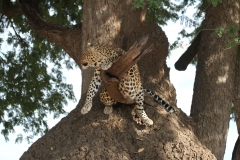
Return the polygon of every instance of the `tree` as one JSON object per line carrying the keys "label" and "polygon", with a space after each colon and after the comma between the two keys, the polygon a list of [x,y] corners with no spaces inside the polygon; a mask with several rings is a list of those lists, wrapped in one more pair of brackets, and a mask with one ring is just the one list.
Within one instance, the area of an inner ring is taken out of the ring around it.
{"label": "tree", "polygon": [[[238,33],[239,29],[239,3],[236,1],[227,1],[216,7],[207,7],[205,18],[203,25],[202,30],[193,41],[192,45],[188,49],[182,56],[175,65],[176,68],[180,70],[185,70],[187,66],[197,53],[198,57],[197,68],[194,88],[194,92],[191,110],[191,116],[197,124],[196,130],[195,132],[204,144],[220,159],[223,157],[230,116],[232,105],[233,102],[237,124],[239,129],[239,73],[238,69],[239,61],[237,57],[237,52],[239,55],[239,47],[231,44],[234,38],[239,46],[239,35]],[[218,38],[214,38],[211,33],[216,28],[215,32],[220,36]],[[239,156],[239,153],[235,151],[235,155],[233,157]],[[224,16],[232,18],[219,18]],[[236,147],[238,146],[239,140],[236,143]],[[223,135],[218,133],[223,132]],[[213,119],[214,117],[219,117]]]}
{"label": "tree", "polygon": [[[209,32],[203,32],[199,48],[198,61],[195,81],[193,98],[191,110],[191,116],[197,124],[196,133],[201,140],[201,142],[207,146],[219,160],[223,157],[225,148],[231,110],[234,94],[234,82],[236,62],[235,63],[238,48],[236,47],[226,50],[226,43],[229,38],[228,35],[224,35],[223,38],[211,38]],[[237,23],[239,12],[239,7],[236,1],[227,1],[222,4],[220,4],[216,7],[209,7],[206,12],[204,25],[204,29],[216,28],[219,26],[225,27],[228,25],[236,25]],[[225,16],[233,18],[216,18]],[[230,8],[233,12],[227,12]],[[213,121],[212,117],[215,117]]]}
{"label": "tree", "polygon": [[[186,116],[181,110],[177,110],[176,114],[171,115],[166,112],[149,98],[146,98],[146,111],[154,121],[154,127],[146,127],[138,124],[138,118],[133,115],[134,122],[131,117],[132,107],[122,104],[117,104],[112,115],[108,117],[102,113],[103,107],[98,98],[94,99],[92,111],[86,115],[81,115],[80,111],[85,99],[87,89],[92,75],[90,70],[82,71],[83,83],[81,99],[75,109],[29,148],[20,159],[139,159],[172,159],[176,158],[183,159],[222,159],[225,147],[227,131],[233,94],[234,72],[236,54],[237,48],[229,49],[229,55],[222,53],[226,42],[222,39],[215,37],[209,37],[209,32],[203,32],[199,48],[199,55],[191,115],[191,117]],[[11,18],[21,13],[27,18],[30,29],[63,49],[79,66],[80,58],[86,47],[87,42],[97,45],[106,45],[127,50],[135,41],[144,35],[149,34],[148,46],[153,43],[155,49],[147,56],[140,60],[139,65],[144,88],[148,88],[159,94],[169,103],[176,108],[176,95],[175,90],[169,79],[169,70],[166,65],[166,59],[168,52],[168,44],[166,36],[159,26],[154,22],[145,21],[146,12],[156,12],[161,9],[143,7],[145,8],[132,9],[132,1],[84,1],[83,7],[76,7],[82,11],[82,21],[78,20],[74,26],[66,24],[69,28],[58,26],[50,22],[49,16],[41,15],[40,6],[45,7],[41,0],[35,2],[20,0],[15,4],[9,3],[3,7],[8,7],[7,11],[1,13]],[[236,24],[236,16],[239,15],[236,2],[228,0],[215,8],[211,5],[207,8],[204,28],[214,29],[219,25],[224,27],[228,24]],[[176,12],[167,12],[164,5],[177,12],[182,6],[177,6],[162,0],[162,11],[170,18],[178,18]],[[70,1],[61,1],[62,6],[63,17],[68,17],[69,21],[76,16],[77,9],[73,11],[63,5],[71,5]],[[234,19],[218,18],[214,12],[234,18]],[[141,6],[144,1],[135,1],[135,6]],[[56,1],[45,3],[47,7]],[[153,5],[155,1],[149,1],[149,6]],[[230,7],[235,12],[227,12]],[[16,12],[8,13],[13,8]],[[219,103],[215,98],[220,98]],[[221,116],[221,121],[217,118]],[[204,138],[209,135],[208,139]],[[219,84],[214,83],[219,81]]]}

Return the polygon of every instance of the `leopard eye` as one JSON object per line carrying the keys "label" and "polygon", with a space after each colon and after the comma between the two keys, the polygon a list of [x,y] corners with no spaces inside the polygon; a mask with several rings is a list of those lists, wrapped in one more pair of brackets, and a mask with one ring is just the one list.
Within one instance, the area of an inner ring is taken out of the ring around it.
{"label": "leopard eye", "polygon": [[87,66],[88,64],[88,62],[83,62],[82,64],[83,66]]}

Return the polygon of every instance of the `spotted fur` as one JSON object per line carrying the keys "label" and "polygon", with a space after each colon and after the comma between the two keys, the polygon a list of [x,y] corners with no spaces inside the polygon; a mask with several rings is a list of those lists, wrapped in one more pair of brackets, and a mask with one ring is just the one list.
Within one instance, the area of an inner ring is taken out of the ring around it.
{"label": "spotted fur", "polygon": [[160,97],[158,95],[147,89],[144,89],[145,92],[154,98],[154,100],[165,108],[167,112],[174,113],[175,112],[174,108],[167,103]]}
{"label": "spotted fur", "polygon": [[[88,44],[87,48],[82,57],[81,62],[82,68],[85,69],[89,67],[95,67],[94,75],[90,83],[87,94],[85,103],[81,111],[82,114],[86,114],[91,110],[92,106],[92,100],[98,90],[98,89],[101,84],[100,70],[106,70],[111,67],[113,61],[117,59],[120,55],[115,50],[105,46],[93,46],[90,44]],[[148,117],[145,111],[143,106],[144,98],[144,93],[137,64],[135,64],[124,74],[120,80],[119,87],[120,92],[128,101],[132,101],[135,105],[135,111],[144,124],[149,125],[153,125],[153,121]],[[109,96],[105,86],[100,94],[100,98],[101,102],[105,105],[104,112],[106,114],[111,114],[113,110],[111,106],[117,102]],[[154,96],[153,92],[146,90],[146,92],[153,96],[157,102],[161,102],[165,109],[171,113],[174,111],[172,107],[167,104],[160,98]]]}

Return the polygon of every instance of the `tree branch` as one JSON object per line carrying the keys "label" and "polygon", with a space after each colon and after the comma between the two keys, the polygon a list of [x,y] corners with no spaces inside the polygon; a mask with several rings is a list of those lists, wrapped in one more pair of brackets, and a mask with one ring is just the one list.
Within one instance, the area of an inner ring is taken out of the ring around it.
{"label": "tree branch", "polygon": [[15,34],[22,45],[27,46],[27,43],[29,42],[24,41],[26,40],[22,38],[17,32],[12,21],[10,19],[9,22],[11,26],[15,33]]}
{"label": "tree branch", "polygon": [[[81,49],[79,47],[81,43],[78,41],[80,41],[82,36],[81,29],[81,24],[75,26],[69,29],[64,28],[48,22],[42,18],[39,12],[38,6],[39,4],[42,0],[31,1],[25,0],[19,0],[19,5],[23,13],[26,17],[31,28],[39,34],[48,40],[54,43],[64,49],[75,61],[76,62],[78,62],[80,58],[77,54]],[[77,43],[79,45],[74,45]],[[78,50],[78,52],[75,51]]]}
{"label": "tree branch", "polygon": [[201,40],[202,33],[201,31],[193,41],[186,51],[185,51],[175,64],[175,68],[180,71],[182,71],[186,70],[187,66],[190,64],[193,59],[197,54],[199,49],[200,40]]}
{"label": "tree branch", "polygon": [[101,77],[110,96],[115,100],[119,102],[127,104],[129,103],[133,103],[131,100],[125,99],[122,95],[119,90],[119,82],[124,73],[128,71],[133,65],[137,63],[138,59],[139,61],[141,57],[148,53],[152,51],[153,47],[153,45],[152,45],[148,48],[145,50],[143,50],[143,48],[146,44],[148,39],[148,35],[143,37],[142,38],[134,43],[128,51],[115,61],[109,69],[105,71],[101,71]]}
{"label": "tree branch", "polygon": [[18,4],[14,4],[9,0],[2,0],[1,4],[0,13],[6,16],[10,19],[18,15],[22,14],[22,11],[19,5]]}
{"label": "tree branch", "polygon": [[22,10],[22,11],[27,18],[32,29],[36,31],[41,30],[51,31],[54,30],[59,32],[67,30],[65,29],[67,28],[57,26],[44,20],[41,16],[38,11],[39,11],[38,6],[41,1],[35,2],[24,0],[19,0],[19,4]]}

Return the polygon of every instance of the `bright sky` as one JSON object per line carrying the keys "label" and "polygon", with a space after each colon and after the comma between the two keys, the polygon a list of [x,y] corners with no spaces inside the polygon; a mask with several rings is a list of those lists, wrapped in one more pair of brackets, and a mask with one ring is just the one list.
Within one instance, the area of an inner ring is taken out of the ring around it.
{"label": "bright sky", "polygon": [[[167,59],[167,65],[171,68],[170,73],[170,77],[171,81],[174,85],[177,93],[177,103],[178,107],[182,109],[185,113],[189,115],[190,111],[192,97],[193,91],[193,87],[195,76],[195,66],[189,65],[186,71],[178,71],[174,69],[174,64],[188,46],[189,43],[187,39],[183,40],[183,44],[187,44],[184,48],[180,48],[172,52],[170,58]],[[15,140],[16,136],[22,130],[20,127],[16,129],[16,133],[9,136],[10,141],[5,142],[4,136],[0,135],[0,160],[15,160],[19,159],[22,154],[26,151],[31,144],[27,144],[25,140],[20,144],[15,144]],[[72,84],[74,89],[74,92],[78,101],[80,97],[81,85],[81,73],[79,69],[75,69],[70,71],[67,70],[63,72],[67,80],[67,83]],[[226,150],[224,160],[230,160],[233,148],[238,136],[237,131],[236,123],[233,121],[231,121],[230,124]],[[178,23],[169,22],[167,27],[164,27],[163,30],[165,31],[170,43],[174,42],[179,32],[184,26],[182,26]],[[50,128],[54,126],[61,118],[53,120],[51,115],[49,115],[48,124]],[[70,103],[66,108],[65,106],[66,111],[70,112],[76,106],[77,102],[75,103]],[[1,52],[3,52],[9,47],[3,44]],[[36,140],[40,137],[36,137],[35,140]],[[0,129],[3,127],[1,125]]]}

